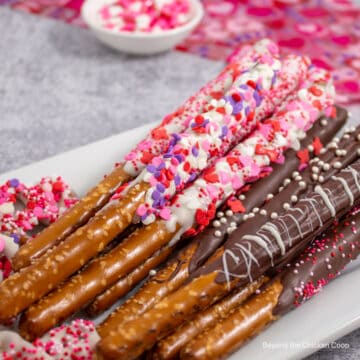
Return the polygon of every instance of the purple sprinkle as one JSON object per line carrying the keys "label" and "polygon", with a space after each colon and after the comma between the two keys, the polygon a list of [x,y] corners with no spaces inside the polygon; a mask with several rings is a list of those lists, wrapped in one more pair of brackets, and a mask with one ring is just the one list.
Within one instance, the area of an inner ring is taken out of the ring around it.
{"label": "purple sprinkle", "polygon": [[240,102],[236,103],[233,107],[233,109],[232,114],[235,115],[239,113],[241,110],[242,112],[243,106],[243,104],[241,100]]}
{"label": "purple sprinkle", "polygon": [[277,77],[277,73],[275,70],[273,77],[272,78],[271,85],[273,86],[275,84]]}
{"label": "purple sprinkle", "polygon": [[181,138],[178,134],[174,133],[173,135],[172,133],[172,136],[175,140],[176,142],[180,140],[181,140]]}
{"label": "purple sprinkle", "polygon": [[9,183],[10,183],[10,186],[15,188],[19,186],[19,180],[14,178],[15,179],[11,179]]}
{"label": "purple sprinkle", "polygon": [[234,107],[236,103],[232,96],[227,96],[223,98],[225,99],[224,100],[228,103],[230,103],[232,107]]}
{"label": "purple sprinkle", "polygon": [[148,215],[146,214],[141,216],[141,221],[147,220],[146,219]]}
{"label": "purple sprinkle", "polygon": [[20,239],[18,235],[14,233],[10,235],[13,239],[13,241],[17,244],[18,244],[20,243]]}
{"label": "purple sprinkle", "polygon": [[250,107],[247,106],[245,109],[245,114],[247,117],[250,112]]}
{"label": "purple sprinkle", "polygon": [[165,163],[162,162],[162,164],[161,162],[157,168],[158,171],[159,169],[159,171],[165,168]]}
{"label": "purple sprinkle", "polygon": [[156,187],[159,192],[162,193],[165,191],[165,188],[163,184],[159,183],[157,183]]}
{"label": "purple sprinkle", "polygon": [[172,154],[168,153],[167,153],[162,156],[165,158],[172,158]]}
{"label": "purple sprinkle", "polygon": [[193,172],[193,173],[190,174],[188,182],[189,181],[190,182],[194,181],[197,177],[197,174]]}
{"label": "purple sprinkle", "polygon": [[147,171],[151,173],[155,173],[157,169],[154,165],[151,164],[147,166]]}
{"label": "purple sprinkle", "polygon": [[158,208],[160,204],[159,200],[154,200],[152,206],[154,208]]}
{"label": "purple sprinkle", "polygon": [[193,156],[197,157],[199,153],[199,152],[198,148],[194,146],[192,149],[192,152]]}
{"label": "purple sprinkle", "polygon": [[239,86],[240,89],[247,90],[248,88],[249,87],[245,84],[243,84]]}
{"label": "purple sprinkle", "polygon": [[161,176],[161,172],[160,171],[156,171],[154,174],[155,178],[157,178],[157,179]]}
{"label": "purple sprinkle", "polygon": [[152,199],[154,200],[158,200],[160,198],[160,194],[156,189],[152,194]]}
{"label": "purple sprinkle", "polygon": [[177,186],[181,183],[181,179],[179,175],[175,175],[174,180],[176,186]]}
{"label": "purple sprinkle", "polygon": [[258,92],[255,91],[253,94],[254,100],[255,98],[256,106],[259,106],[261,103],[262,99],[259,95]]}
{"label": "purple sprinkle", "polygon": [[180,163],[184,162],[183,161],[183,156],[181,154],[177,154],[174,156],[178,161]]}
{"label": "purple sprinkle", "polygon": [[228,132],[228,128],[225,124],[222,128],[222,136],[226,136]]}

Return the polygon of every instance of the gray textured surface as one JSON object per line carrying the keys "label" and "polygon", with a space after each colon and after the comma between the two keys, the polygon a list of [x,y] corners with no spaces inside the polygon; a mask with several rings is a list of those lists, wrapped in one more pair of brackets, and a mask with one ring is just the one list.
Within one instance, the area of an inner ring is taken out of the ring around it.
{"label": "gray textured surface", "polygon": [[[88,32],[54,21],[14,12],[0,7],[0,172],[12,169],[95,140],[156,120],[171,110],[217,72],[222,65],[180,53],[172,53],[150,58],[135,58],[120,55],[102,46]],[[306,360],[351,360],[360,359],[360,329],[338,341],[351,344],[349,350],[323,350],[311,356]],[[353,113],[360,114],[359,108],[352,108]]]}
{"label": "gray textured surface", "polygon": [[221,65],[214,62],[204,62],[199,58],[184,54],[172,53],[156,57],[140,58],[122,56],[103,46],[88,31],[69,26],[58,22],[11,11],[1,7],[0,16],[0,111],[0,172],[14,168],[89,142],[150,122],[158,120],[165,114],[171,111],[217,72]]}

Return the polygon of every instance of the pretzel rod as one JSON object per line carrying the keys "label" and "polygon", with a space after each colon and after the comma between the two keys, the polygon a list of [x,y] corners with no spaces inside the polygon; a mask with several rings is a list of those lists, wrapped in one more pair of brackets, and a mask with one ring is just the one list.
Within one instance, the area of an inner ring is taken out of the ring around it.
{"label": "pretzel rod", "polygon": [[[30,338],[53,326],[83,307],[97,295],[113,284],[120,278],[126,275],[163,246],[170,242],[170,247],[178,240],[181,234],[189,228],[199,216],[202,211],[214,212],[216,206],[220,205],[224,199],[233,194],[241,185],[254,178],[273,161],[277,160],[287,148],[294,144],[298,145],[298,138],[304,136],[304,131],[309,128],[319,115],[318,106],[322,105],[326,108],[332,105],[333,97],[333,86],[328,83],[329,77],[326,72],[312,68],[308,74],[309,79],[298,92],[301,102],[296,95],[283,104],[281,109],[275,114],[275,120],[268,120],[262,125],[243,142],[236,146],[227,156],[216,161],[208,171],[181,194],[177,198],[171,209],[172,218],[168,222],[160,221],[153,222],[154,226],[141,229],[135,232],[121,244],[115,248],[108,254],[93,261],[81,272],[29,309],[25,316],[27,320],[23,322],[22,331],[23,335]],[[268,139],[264,135],[264,129],[272,128]],[[215,182],[213,176],[209,182],[209,175],[213,173],[218,178]],[[253,158],[245,156],[248,152],[254,154]],[[274,130],[279,126],[280,130]],[[287,113],[286,108],[290,109]]]}
{"label": "pretzel rod", "polygon": [[278,48],[271,41],[265,40],[247,48],[239,56],[238,61],[227,66],[218,77],[211,81],[186,101],[184,105],[171,114],[165,117],[161,124],[150,132],[147,137],[138,144],[125,158],[126,162],[118,166],[92,189],[71,209],[52,225],[43,231],[31,242],[21,248],[12,261],[13,269],[18,270],[30,264],[32,260],[41,256],[50,248],[60,242],[85,223],[101,208],[106,204],[119,186],[129,181],[143,170],[153,157],[158,155],[167,150],[172,134],[183,132],[189,125],[189,120],[202,112],[205,106],[214,96],[219,97],[223,96],[238,75],[250,65],[254,58],[266,50],[269,54],[278,55]]}
{"label": "pretzel rod", "polygon": [[156,253],[128,275],[122,278],[114,285],[109,288],[101,294],[97,296],[93,302],[87,307],[86,311],[89,316],[94,317],[102,313],[109,308],[130,291],[139,283],[144,279],[158,266],[167,259],[173,250],[173,247],[167,247],[167,246]]}
{"label": "pretzel rod", "polygon": [[254,293],[261,286],[270,279],[262,275],[262,277],[247,285],[240,290],[236,290],[226,297],[206,310],[197,314],[192,320],[178,329],[172,334],[158,342],[151,354],[151,359],[159,359],[163,360],[168,359],[176,359],[180,351],[187,343],[205,330],[215,326],[219,321],[219,320],[227,318],[232,310],[238,307]]}
{"label": "pretzel rod", "polygon": [[56,287],[59,284],[79,269],[89,260],[104,249],[106,245],[127,227],[130,223],[132,219],[129,215],[142,202],[146,187],[139,184],[129,190],[129,194],[132,194],[131,201],[128,199],[121,199],[108,205],[100,211],[90,221],[87,225],[78,229],[65,240],[56,247],[50,250],[28,267],[12,275],[0,284],[0,321],[4,321],[16,315]]}
{"label": "pretzel rod", "polygon": [[[241,222],[244,213],[227,212],[218,212],[219,219],[225,218],[230,218],[227,222],[216,220],[212,223],[215,228],[211,227],[207,228],[201,233],[183,250],[181,254],[166,267],[158,272],[156,276],[152,277],[133,297],[129,299],[116,310],[110,314],[108,318],[101,324],[97,328],[102,337],[108,334],[117,328],[120,324],[138,317],[163,298],[171,291],[175,291],[188,277],[190,273],[200,266],[207,256],[202,256],[204,252],[209,254],[208,247],[214,250],[222,243],[220,234],[213,232],[220,230],[223,237],[227,234],[229,225],[233,225],[233,221]],[[267,177],[263,178],[252,184],[250,190],[246,193],[246,197],[243,201],[243,206],[247,209],[251,209],[261,205],[265,201],[267,193],[274,193],[284,180],[290,176],[292,172],[298,168],[300,164],[300,159],[296,156],[296,152],[289,148],[285,153],[285,160],[284,164],[275,164],[271,173]],[[312,143],[316,133],[321,141],[328,142],[331,138],[339,129],[345,121],[346,117],[346,111],[338,108],[337,115],[334,119],[328,119],[325,123],[323,118],[317,120],[312,128],[308,130],[306,136],[301,142],[301,147],[305,149]],[[118,298],[113,296],[111,303],[114,303]],[[197,268],[192,268],[195,263]]]}
{"label": "pretzel rod", "polygon": [[105,319],[101,324],[97,326],[97,331],[101,337],[105,337],[113,331],[120,325],[137,318],[151,308],[170,293],[177,289],[185,282],[189,275],[188,270],[188,265],[186,261],[189,256],[193,251],[194,244],[192,242],[180,252],[175,258],[170,260],[165,268],[162,269],[149,279],[138,292],[132,297],[128,299]]}
{"label": "pretzel rod", "polygon": [[323,287],[340,274],[347,265],[359,256],[360,250],[360,214],[358,209],[355,209],[337,224],[331,227],[312,244],[292,263],[291,267],[285,268],[261,293],[256,295],[233,313],[227,318],[220,321],[214,328],[201,334],[192,340],[183,350],[181,359],[217,359],[224,358],[279,317],[294,309],[321,291]]}
{"label": "pretzel rod", "polygon": [[113,359],[133,359],[152,347],[155,343],[189,318],[197,311],[205,309],[212,304],[234,289],[245,285],[264,274],[269,268],[292,248],[303,242],[309,242],[319,234],[337,216],[341,216],[360,199],[360,159],[340,172],[322,185],[316,185],[315,191],[299,201],[295,207],[290,207],[284,215],[266,223],[256,232],[249,233],[241,238],[229,236],[222,251],[218,251],[216,258],[194,273],[188,283],[164,299],[143,315],[140,320],[129,321],[124,328],[118,328],[116,332],[102,339],[98,345],[98,353],[100,358]]}
{"label": "pretzel rod", "polygon": [[[290,203],[296,202],[307,193],[314,188],[317,183],[320,176],[327,180],[334,175],[333,169],[337,173],[349,163],[359,156],[355,151],[345,151],[345,147],[349,150],[359,147],[360,127],[356,129],[350,129],[337,144],[336,150],[323,148],[319,157],[310,161],[317,164],[323,161],[322,159],[327,159],[326,164],[330,165],[328,169],[327,165],[320,174],[315,167],[309,167],[300,175],[296,175],[294,180],[289,185],[286,181],[284,186],[280,187],[280,191],[259,210],[250,213],[248,220],[236,229],[233,225],[228,225],[223,229],[234,237],[240,238],[255,229],[259,228],[271,218],[275,218],[284,213],[287,209]],[[182,332],[181,328],[172,335],[161,341],[161,346],[158,351],[160,358],[173,358],[191,337],[187,337],[187,334],[191,334],[191,331],[196,331],[199,325],[190,323],[186,327],[186,331]],[[280,268],[286,264],[289,259],[293,259],[305,246],[301,245],[290,250],[282,259],[280,264],[275,263],[277,268]],[[317,174],[314,180],[314,174]],[[334,164],[337,164],[334,169]],[[196,328],[191,330],[192,327]]]}

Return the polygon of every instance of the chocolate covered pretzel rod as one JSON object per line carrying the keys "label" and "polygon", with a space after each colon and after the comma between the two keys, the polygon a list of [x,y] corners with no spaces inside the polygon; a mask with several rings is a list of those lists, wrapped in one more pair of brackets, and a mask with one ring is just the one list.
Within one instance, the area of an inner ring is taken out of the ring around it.
{"label": "chocolate covered pretzel rod", "polygon": [[[274,164],[273,169],[270,174],[254,183],[246,193],[246,198],[241,201],[245,209],[244,213],[228,211],[218,213],[218,220],[213,221],[213,226],[208,227],[201,233],[173,260],[148,281],[133,297],[129,299],[110,315],[103,323],[98,326],[98,332],[103,336],[107,335],[111,330],[116,328],[120,323],[134,319],[149,309],[169,293],[177,289],[188,277],[208,256],[202,254],[205,253],[210,255],[222,242],[228,233],[228,228],[233,229],[234,222],[237,224],[241,222],[244,214],[252,209],[261,205],[266,199],[267,195],[275,193],[286,178],[290,177],[293,172],[297,170],[301,163],[300,159],[296,156],[296,150],[288,149],[285,153],[285,164]],[[348,112],[338,107],[336,118],[321,118],[317,120],[312,128],[308,130],[306,136],[301,142],[301,148],[306,148],[312,144],[317,134],[321,143],[327,144],[345,122]],[[116,294],[109,291],[99,296],[100,299],[108,299],[106,305],[115,303],[119,298]],[[93,305],[99,308],[99,304],[95,300]],[[104,312],[105,307],[99,309]],[[211,253],[207,248],[212,249]]]}
{"label": "chocolate covered pretzel rod", "polygon": [[242,306],[234,311],[229,317],[219,322],[216,326],[193,339],[183,350],[181,359],[219,359],[225,357],[238,348],[247,340],[258,333],[269,324],[314,296],[326,285],[341,273],[346,266],[359,256],[360,250],[360,216],[359,209],[355,208],[343,219],[330,228],[320,236],[294,261],[290,267],[286,267],[269,285],[265,285],[261,293],[256,295]]}
{"label": "chocolate covered pretzel rod", "polygon": [[[322,148],[321,153],[314,163],[317,164],[321,163],[325,164],[323,160],[327,161],[324,171],[321,174],[314,166],[306,169],[301,175],[294,173],[295,177],[291,182],[289,178],[280,188],[278,192],[274,193],[274,197],[270,200],[259,210],[252,211],[248,216],[248,220],[237,228],[233,225],[229,225],[224,231],[232,233],[232,236],[240,238],[253,229],[259,228],[271,218],[276,218],[287,210],[291,203],[297,202],[298,200],[315,187],[321,175],[323,177],[322,182],[327,180],[359,156],[356,151],[348,151],[344,149],[352,150],[359,147],[359,142],[360,126],[356,129],[349,129],[337,143],[335,150],[333,147],[334,143],[330,144],[330,149]],[[191,340],[195,332],[200,333],[202,324],[206,325],[206,321],[201,321],[202,317],[208,320],[208,312],[212,313],[211,308],[196,316],[197,321],[191,322],[178,330],[167,338],[163,339],[157,348],[156,355],[160,358],[173,358],[181,349],[185,344]],[[300,252],[305,245],[299,247],[295,247],[282,258],[280,264],[276,264],[277,267],[281,267],[290,259]],[[337,164],[334,168],[333,164]]]}
{"label": "chocolate covered pretzel rod", "polygon": [[125,157],[126,161],[118,166],[92,189],[70,210],[57,221],[38,235],[33,241],[22,248],[12,260],[13,268],[17,270],[30,264],[32,260],[42,255],[51,247],[64,239],[80,226],[84,224],[101,208],[107,203],[117,188],[139,174],[154,157],[167,150],[172,134],[183,132],[189,125],[190,119],[202,112],[210,100],[214,98],[221,98],[230,87],[235,79],[243,70],[247,69],[258,55],[266,52],[270,56],[278,56],[278,47],[268,40],[263,40],[251,47],[247,47],[234,62],[226,67],[217,78],[211,81],[186,101],[184,105],[171,114],[165,117],[161,124],[150,132],[147,137],[143,140]]}
{"label": "chocolate covered pretzel rod", "polygon": [[[176,198],[171,210],[171,218],[167,222],[161,221],[152,222],[148,227],[137,230],[122,243],[104,256],[96,259],[89,264],[84,270],[29,309],[27,313],[28,321],[23,323],[23,335],[31,337],[61,321],[85,305],[95,296],[103,291],[110,285],[133,269],[143,261],[169,242],[172,246],[204,211],[211,212],[245,183],[255,179],[271,162],[279,159],[286,148],[298,144],[299,139],[305,135],[304,131],[311,126],[319,114],[319,106],[326,108],[332,104],[334,93],[326,72],[312,68],[308,74],[308,80],[298,92],[288,99],[276,113],[272,119],[268,119],[264,124],[259,124],[258,129],[243,142],[238,145],[225,157],[220,159],[202,176]],[[252,158],[243,154],[253,154]]]}
{"label": "chocolate covered pretzel rod", "polygon": [[118,328],[116,332],[102,339],[98,345],[98,353],[100,357],[108,359],[133,359],[152,347],[159,340],[194,314],[195,312],[206,308],[234,289],[243,286],[264,274],[272,265],[279,261],[292,248],[304,242],[308,243],[320,233],[331,223],[336,216],[341,216],[360,199],[360,160],[358,160],[322,185],[316,185],[315,191],[299,201],[296,206],[289,208],[285,214],[261,226],[259,230],[248,233],[241,238],[230,236],[222,250],[217,252],[216,257],[192,275],[191,280],[184,286],[157,304],[142,316],[141,320],[128,322],[126,328]]}

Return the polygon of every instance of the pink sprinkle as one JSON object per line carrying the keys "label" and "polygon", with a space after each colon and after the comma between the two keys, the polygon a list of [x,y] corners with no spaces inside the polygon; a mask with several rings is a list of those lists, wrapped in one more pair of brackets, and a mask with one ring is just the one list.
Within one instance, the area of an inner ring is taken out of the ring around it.
{"label": "pink sprinkle", "polygon": [[161,218],[165,220],[169,220],[171,215],[170,209],[166,208],[163,209],[159,211],[161,212],[159,214]]}
{"label": "pink sprinkle", "polygon": [[137,210],[137,214],[140,216],[144,216],[145,215],[147,210],[145,206],[146,205],[140,205]]}

